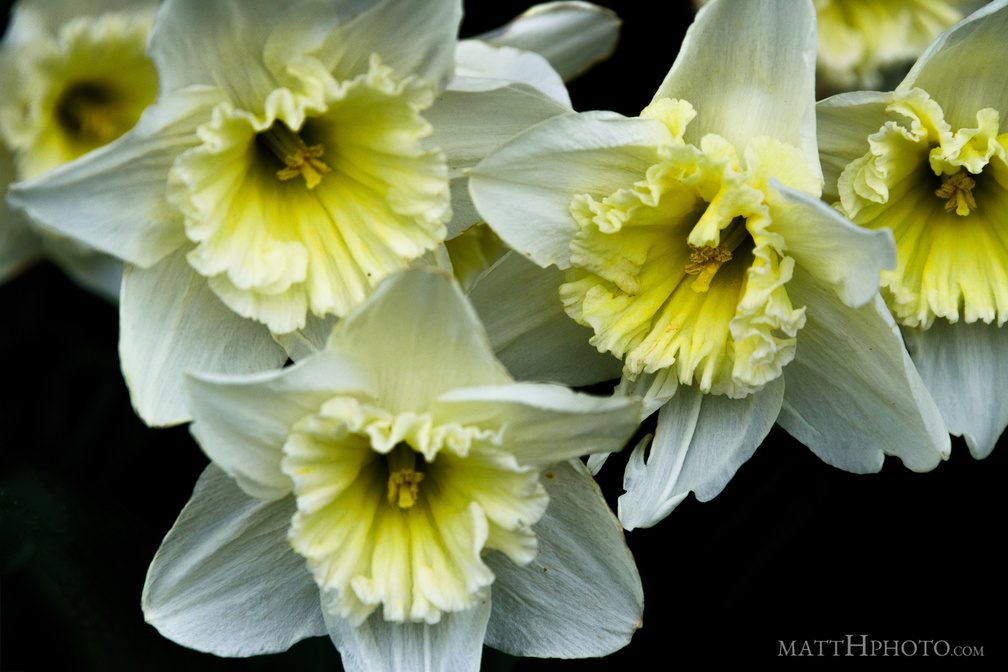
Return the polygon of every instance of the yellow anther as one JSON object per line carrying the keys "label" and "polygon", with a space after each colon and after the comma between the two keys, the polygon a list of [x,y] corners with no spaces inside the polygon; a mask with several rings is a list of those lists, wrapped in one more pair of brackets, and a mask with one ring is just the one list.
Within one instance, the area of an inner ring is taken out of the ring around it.
{"label": "yellow anther", "polygon": [[711,282],[718,271],[721,265],[732,259],[732,252],[724,247],[695,246],[690,243],[691,254],[689,258],[690,263],[685,266],[684,270],[686,274],[698,276],[691,285],[691,289],[697,292],[707,292]]}
{"label": "yellow anther", "polygon": [[320,183],[323,175],[331,172],[331,168],[321,160],[324,153],[324,146],[320,144],[309,146],[302,140],[300,136],[281,122],[276,122],[266,131],[256,136],[286,165],[275,173],[277,178],[283,182],[300,176],[304,178],[307,188],[312,189]]}
{"label": "yellow anther", "polygon": [[283,159],[286,167],[277,171],[276,175],[282,182],[300,176],[304,177],[307,187],[311,189],[321,182],[322,176],[332,170],[329,166],[320,160],[324,152],[322,144],[309,147],[305,146],[294,153],[286,155]]}
{"label": "yellow anther", "polygon": [[387,496],[390,505],[395,504],[401,509],[409,509],[415,504],[419,496],[419,484],[424,478],[426,474],[410,469],[402,469],[389,474]]}
{"label": "yellow anther", "polygon": [[935,191],[935,195],[947,200],[944,208],[946,212],[954,211],[961,216],[967,216],[973,209],[977,209],[977,205],[971,190],[976,186],[976,182],[966,173],[961,171],[949,176],[942,176],[943,185]]}

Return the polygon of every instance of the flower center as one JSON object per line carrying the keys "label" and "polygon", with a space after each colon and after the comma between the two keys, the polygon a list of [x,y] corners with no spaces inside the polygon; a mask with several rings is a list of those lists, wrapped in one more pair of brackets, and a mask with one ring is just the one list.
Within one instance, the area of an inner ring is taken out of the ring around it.
{"label": "flower center", "polygon": [[83,142],[98,145],[104,145],[117,138],[132,125],[132,120],[126,117],[120,97],[109,87],[89,82],[81,82],[69,86],[63,93],[56,104],[55,115],[60,125],[71,136]]}
{"label": "flower center", "polygon": [[400,443],[387,456],[389,475],[387,485],[387,497],[389,505],[396,505],[401,509],[406,510],[412,508],[417,502],[419,495],[419,484],[425,477],[424,473],[415,469],[417,453],[408,445]]}
{"label": "flower center", "polygon": [[969,215],[971,211],[977,209],[977,205],[971,190],[976,186],[976,181],[965,172],[961,171],[950,176],[942,175],[942,186],[933,193],[940,198],[947,199],[944,208],[946,212],[954,211],[961,216]]}
{"label": "flower center", "polygon": [[690,286],[692,290],[699,293],[707,292],[714,277],[723,264],[733,259],[733,253],[747,236],[744,220],[736,218],[729,227],[727,234],[717,247],[689,245],[691,252],[688,263],[684,268],[685,274],[697,276]]}
{"label": "flower center", "polygon": [[307,188],[312,189],[320,183],[323,175],[331,172],[331,168],[323,161],[324,146],[320,144],[308,146],[300,136],[280,121],[276,121],[269,129],[257,135],[256,140],[266,147],[285,165],[275,174],[279,180],[286,181],[300,176],[304,178]]}

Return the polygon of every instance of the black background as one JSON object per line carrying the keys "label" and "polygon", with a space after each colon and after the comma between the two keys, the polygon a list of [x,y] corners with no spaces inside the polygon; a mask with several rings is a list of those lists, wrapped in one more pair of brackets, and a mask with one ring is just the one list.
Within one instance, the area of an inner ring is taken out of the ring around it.
{"label": "black background", "polygon": [[[627,534],[645,583],[645,624],[626,649],[602,660],[555,661],[517,660],[486,650],[485,670],[603,670],[644,664],[659,669],[777,660],[781,641],[836,640],[851,635],[880,640],[943,640],[954,646],[983,647],[984,662],[1004,658],[1005,554],[997,538],[1004,539],[1005,446],[983,461],[973,461],[961,440],[954,440],[951,459],[928,474],[913,474],[891,457],[879,475],[851,475],[829,467],[777,428],[717,499],[701,505],[691,497],[658,527]],[[207,462],[184,428],[148,430],[132,413],[116,359],[117,310],[75,287],[54,267],[43,262],[0,287],[0,358],[5,399],[0,405],[0,618],[0,666],[4,670],[339,670],[338,656],[326,638],[308,640],[277,656],[229,660],[189,651],[163,638],[142,620],[140,593],[148,564]],[[692,13],[688,3],[611,2],[626,20],[616,56],[570,86],[576,110],[611,109],[633,116],[645,106],[673,61]],[[464,37],[501,25],[524,8],[520,2],[481,3],[465,17]],[[613,504],[620,491],[621,463],[609,464],[599,480]],[[668,5],[660,18],[653,6]]]}

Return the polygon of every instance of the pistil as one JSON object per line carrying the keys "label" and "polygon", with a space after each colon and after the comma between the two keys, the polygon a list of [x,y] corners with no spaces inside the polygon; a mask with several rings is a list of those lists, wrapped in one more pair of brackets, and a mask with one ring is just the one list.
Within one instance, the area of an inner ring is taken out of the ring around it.
{"label": "pistil", "polygon": [[733,253],[745,238],[748,233],[744,222],[736,220],[730,224],[726,235],[722,237],[721,244],[715,247],[689,245],[691,252],[689,262],[684,269],[685,274],[697,276],[691,285],[692,290],[699,293],[704,293],[709,290],[710,284],[721,266],[732,259]]}

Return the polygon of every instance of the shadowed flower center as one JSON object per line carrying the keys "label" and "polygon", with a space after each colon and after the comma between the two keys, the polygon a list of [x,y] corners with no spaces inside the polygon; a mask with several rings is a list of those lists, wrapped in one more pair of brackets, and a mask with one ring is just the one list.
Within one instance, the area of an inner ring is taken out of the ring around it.
{"label": "shadowed flower center", "polygon": [[285,165],[275,173],[281,182],[303,176],[307,189],[313,189],[331,169],[322,159],[325,147],[321,144],[308,146],[300,136],[292,131],[281,121],[276,121],[270,128],[256,135],[256,141],[269,149]]}
{"label": "shadowed flower center", "polygon": [[159,80],[154,65],[145,55],[146,38],[154,17],[154,8],[146,7],[137,11],[78,17],[62,26],[52,40],[36,39],[16,45],[9,55],[14,75],[0,100],[0,138],[14,151],[19,179],[32,178],[105,145],[118,138],[134,126],[147,106],[155,101]]}
{"label": "shadowed flower center", "polygon": [[411,509],[416,503],[420,492],[419,484],[425,477],[423,471],[417,470],[417,453],[406,444],[398,444],[387,457],[389,473],[387,491],[388,503],[402,509]]}
{"label": "shadowed flower center", "polygon": [[976,112],[976,126],[954,129],[946,120],[942,107],[920,88],[895,93],[887,109],[893,118],[868,138],[869,151],[845,167],[838,181],[839,208],[858,225],[874,229],[891,228],[897,245],[898,261],[895,270],[881,272],[882,293],[897,320],[907,326],[928,328],[937,318],[1003,324],[1008,318],[1008,231],[1003,225],[1008,212],[1008,134],[1000,134],[999,112],[989,107]]}

